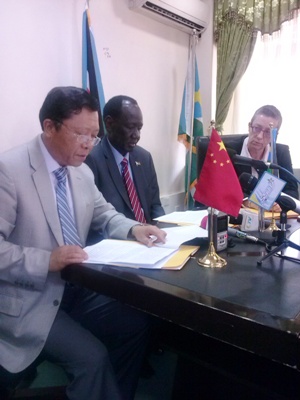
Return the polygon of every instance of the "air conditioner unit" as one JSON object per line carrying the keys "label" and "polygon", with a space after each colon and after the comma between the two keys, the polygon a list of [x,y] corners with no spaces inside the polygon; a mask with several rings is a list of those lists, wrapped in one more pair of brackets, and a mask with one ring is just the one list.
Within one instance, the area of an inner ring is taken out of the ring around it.
{"label": "air conditioner unit", "polygon": [[208,22],[209,9],[208,5],[201,0],[154,0],[150,1],[142,0],[129,0],[128,4],[130,9],[146,15],[168,25],[170,25],[187,33],[191,34],[195,30],[199,35],[204,31],[207,26]]}

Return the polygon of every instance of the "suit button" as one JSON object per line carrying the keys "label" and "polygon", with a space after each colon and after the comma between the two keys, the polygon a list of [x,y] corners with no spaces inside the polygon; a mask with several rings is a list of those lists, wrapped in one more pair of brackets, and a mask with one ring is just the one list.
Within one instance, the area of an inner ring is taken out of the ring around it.
{"label": "suit button", "polygon": [[59,305],[59,301],[58,300],[54,300],[53,303],[54,306],[58,306]]}

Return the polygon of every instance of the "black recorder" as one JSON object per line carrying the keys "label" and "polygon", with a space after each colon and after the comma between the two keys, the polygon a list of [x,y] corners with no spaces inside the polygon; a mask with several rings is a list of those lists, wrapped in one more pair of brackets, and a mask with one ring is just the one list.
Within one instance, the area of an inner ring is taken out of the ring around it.
{"label": "black recorder", "polygon": [[[212,241],[216,252],[218,252],[226,249],[228,244],[228,215],[219,211],[215,211],[213,215],[213,220],[212,239],[210,238]],[[210,224],[211,218],[210,214],[209,216],[208,214],[208,230],[209,236],[211,233]]]}

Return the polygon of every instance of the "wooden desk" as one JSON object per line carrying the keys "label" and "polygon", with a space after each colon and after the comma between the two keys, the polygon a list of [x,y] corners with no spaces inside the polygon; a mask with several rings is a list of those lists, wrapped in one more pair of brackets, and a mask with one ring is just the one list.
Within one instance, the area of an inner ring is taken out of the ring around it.
{"label": "wooden desk", "polygon": [[[219,254],[227,260],[228,265],[221,269],[212,269],[201,267],[197,264],[197,259],[206,253],[206,250],[200,250],[181,271],[135,269],[86,264],[68,266],[62,273],[62,277],[68,281],[88,287],[152,314],[177,326],[187,328],[187,340],[194,344],[190,355],[197,355],[197,341],[200,337],[210,340],[218,346],[222,344],[227,355],[237,351],[241,352],[243,359],[249,360],[254,355],[260,359],[271,363],[266,367],[283,367],[286,383],[295,387],[289,397],[277,397],[281,398],[300,398],[300,376],[298,372],[300,365],[300,264],[273,256],[264,263],[262,267],[257,267],[257,260],[265,254],[265,247],[255,244],[250,244],[234,238],[235,246]],[[184,351],[189,352],[188,343],[181,343]],[[292,227],[298,227],[296,220]],[[292,397],[295,391],[299,397]],[[277,376],[274,371],[274,379],[278,380]],[[270,369],[264,373],[270,375]],[[201,357],[201,350],[197,356]]]}

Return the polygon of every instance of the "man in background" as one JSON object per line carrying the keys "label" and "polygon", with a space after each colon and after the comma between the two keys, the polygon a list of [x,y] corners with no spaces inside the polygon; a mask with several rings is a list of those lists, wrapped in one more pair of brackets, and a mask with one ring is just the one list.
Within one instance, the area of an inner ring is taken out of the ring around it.
{"label": "man in background", "polygon": [[[139,222],[152,224],[154,218],[164,215],[164,210],[160,202],[159,189],[156,172],[151,154],[136,144],[140,141],[141,130],[143,126],[143,118],[141,110],[136,100],[127,96],[119,95],[110,99],[105,105],[103,111],[103,118],[107,134],[102,139],[99,145],[93,149],[85,161],[94,173],[96,185],[106,200],[112,204],[118,211],[126,216]],[[141,377],[151,377],[155,373],[146,357],[142,367]],[[154,329],[152,333],[152,341],[148,351],[162,352],[157,341],[158,332]],[[101,239],[96,233],[90,232],[88,241],[91,245]],[[154,326],[158,329],[156,322]]]}
{"label": "man in background", "polygon": [[[164,214],[164,211],[160,201],[159,190],[156,173],[151,154],[141,147],[137,145],[140,139],[141,131],[143,124],[143,118],[141,110],[136,100],[128,96],[121,95],[111,98],[104,107],[103,116],[104,122],[107,133],[102,139],[99,146],[95,147],[87,158],[86,162],[94,173],[96,185],[103,195],[105,199],[111,203],[115,207],[118,212],[123,213],[126,217],[137,220],[141,223],[153,223],[153,219]],[[136,212],[134,201],[139,203],[141,211]],[[135,200],[132,200],[132,191],[136,192]]]}
{"label": "man in background", "polygon": [[151,236],[156,236],[158,242],[164,242],[165,233],[154,226],[141,224],[126,218],[107,203],[94,184],[94,178],[89,168],[83,163],[93,146],[97,145],[99,140],[97,136],[99,130],[97,101],[85,90],[73,87],[57,87],[49,92],[41,108],[39,115],[43,133],[29,142],[0,155],[0,367],[12,373],[23,371],[41,356],[62,366],[70,380],[67,390],[68,400],[81,400],[87,398],[91,400],[133,400],[141,365],[148,342],[149,330],[148,318],[143,314],[112,299],[75,285],[66,284],[61,278],[60,271],[72,263],[81,263],[87,259],[87,255],[83,249],[89,229],[94,229],[109,237],[121,239],[134,238],[151,247]]}

